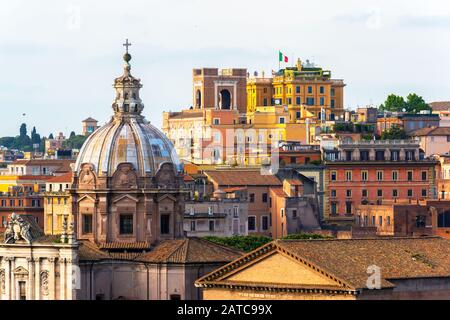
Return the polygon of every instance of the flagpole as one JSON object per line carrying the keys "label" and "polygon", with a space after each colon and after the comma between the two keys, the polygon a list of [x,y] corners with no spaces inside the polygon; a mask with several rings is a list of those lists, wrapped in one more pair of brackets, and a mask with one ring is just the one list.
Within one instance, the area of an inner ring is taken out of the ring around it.
{"label": "flagpole", "polygon": [[280,69],[280,52],[281,52],[279,48],[278,59],[278,72]]}

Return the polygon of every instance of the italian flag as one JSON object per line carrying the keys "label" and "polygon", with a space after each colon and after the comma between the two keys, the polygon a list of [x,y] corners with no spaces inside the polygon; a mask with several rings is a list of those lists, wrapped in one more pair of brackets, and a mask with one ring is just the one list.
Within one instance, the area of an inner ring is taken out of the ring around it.
{"label": "italian flag", "polygon": [[284,55],[280,50],[279,53],[279,62],[283,62],[283,61],[287,63],[288,61],[288,57]]}

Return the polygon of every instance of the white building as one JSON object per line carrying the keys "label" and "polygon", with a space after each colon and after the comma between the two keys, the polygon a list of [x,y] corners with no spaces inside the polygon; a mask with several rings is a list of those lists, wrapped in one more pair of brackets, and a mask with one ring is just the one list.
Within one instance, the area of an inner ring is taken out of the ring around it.
{"label": "white building", "polygon": [[5,235],[4,243],[0,243],[0,300],[69,300],[76,299],[76,289],[78,275],[77,256],[78,245],[72,235],[54,236],[45,236],[32,218],[28,220],[26,216],[22,217],[13,213],[10,217]]}
{"label": "white building", "polygon": [[185,211],[183,223],[186,236],[191,237],[216,236],[223,237],[237,235],[248,235],[248,229],[247,223],[248,217],[248,207],[247,192],[245,188],[230,188],[230,190],[219,190],[215,191],[213,196],[210,200],[194,201],[185,202]]}

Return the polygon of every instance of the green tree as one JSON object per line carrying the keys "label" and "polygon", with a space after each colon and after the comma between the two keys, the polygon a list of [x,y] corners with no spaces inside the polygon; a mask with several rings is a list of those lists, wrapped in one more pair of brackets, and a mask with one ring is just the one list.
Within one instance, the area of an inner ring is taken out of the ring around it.
{"label": "green tree", "polygon": [[394,126],[387,130],[383,131],[381,135],[381,140],[398,140],[405,139],[408,137],[406,133],[403,129],[398,126]]}
{"label": "green tree", "polygon": [[26,151],[31,151],[32,149],[32,145],[30,137],[27,134],[27,128],[25,123],[22,123],[19,130],[19,136],[15,137],[14,141],[11,147],[19,150]]}
{"label": "green tree", "polygon": [[326,239],[333,238],[330,236],[324,236],[319,234],[309,233],[298,233],[294,234],[289,234],[282,239],[301,240],[320,239]]}
{"label": "green tree", "polygon": [[69,138],[71,138],[75,136],[76,135],[74,131],[71,131]]}
{"label": "green tree", "polygon": [[247,252],[251,251],[273,240],[269,237],[263,236],[248,235],[250,236],[236,236],[226,237],[208,236],[204,239],[214,242]]}
{"label": "green tree", "polygon": [[27,128],[25,123],[22,123],[20,127],[20,137],[23,137],[27,135]]}
{"label": "green tree", "polygon": [[395,95],[396,94],[390,94],[384,103],[380,105],[380,109],[383,111],[401,112],[404,109],[406,109],[406,103],[403,97]]}
{"label": "green tree", "polygon": [[407,112],[416,114],[423,110],[431,110],[431,107],[426,103],[422,97],[414,93],[412,93],[407,96],[406,103],[406,108]]}
{"label": "green tree", "polygon": [[69,137],[69,139],[65,140],[62,145],[64,149],[80,149],[87,138],[87,136],[81,135],[77,135]]}
{"label": "green tree", "polygon": [[8,148],[12,148],[14,143],[15,137],[11,137],[5,136],[0,138],[0,145]]}
{"label": "green tree", "polygon": [[35,127],[33,127],[31,134],[31,140],[32,144],[40,144],[41,140],[41,138],[39,134],[37,132]]}
{"label": "green tree", "polygon": [[52,133],[50,133],[48,139],[54,139],[54,137]]}
{"label": "green tree", "polygon": [[[247,235],[249,236],[236,236],[226,237],[208,236],[204,239],[214,242],[247,252],[251,251],[268,243],[272,241],[273,239],[269,237],[265,236]],[[318,234],[308,233],[299,233],[295,234],[291,234],[281,239],[295,239],[299,240],[316,239],[325,239],[330,237],[323,236]]]}

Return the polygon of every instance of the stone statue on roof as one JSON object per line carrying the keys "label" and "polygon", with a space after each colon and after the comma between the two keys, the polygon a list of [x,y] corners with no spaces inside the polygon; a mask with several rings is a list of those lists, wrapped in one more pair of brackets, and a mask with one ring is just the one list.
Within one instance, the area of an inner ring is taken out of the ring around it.
{"label": "stone statue on roof", "polygon": [[21,216],[13,212],[10,216],[4,235],[4,243],[10,244],[15,242],[19,240],[25,240],[30,245],[32,241],[32,238],[30,230],[30,226],[29,222],[23,220]]}

